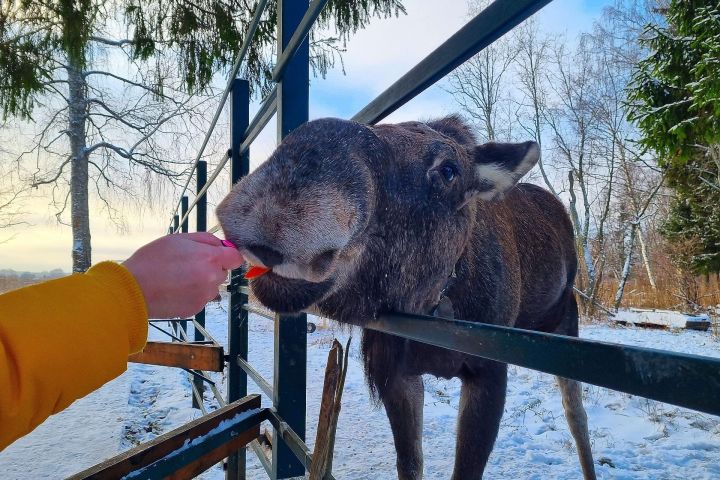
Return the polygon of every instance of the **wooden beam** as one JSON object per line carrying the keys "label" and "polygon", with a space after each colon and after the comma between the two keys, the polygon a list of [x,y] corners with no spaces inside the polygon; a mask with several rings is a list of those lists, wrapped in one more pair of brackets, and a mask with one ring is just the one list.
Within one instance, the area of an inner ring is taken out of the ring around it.
{"label": "wooden beam", "polygon": [[222,346],[162,342],[147,342],[143,351],[128,357],[128,362],[177,367],[207,371],[222,372],[224,368],[224,352]]}
{"label": "wooden beam", "polygon": [[[139,478],[147,478],[149,470],[162,464],[173,466],[173,473],[163,473],[162,478],[183,479],[193,478],[247,444],[259,436],[259,424],[262,419],[260,408],[260,395],[249,395],[237,401],[130,450],[68,478],[72,480],[101,479],[114,479],[121,478],[132,473]],[[241,432],[218,432],[223,429],[228,430],[226,420],[231,422],[244,412],[251,414],[250,410],[257,410],[253,414],[258,422]],[[213,441],[212,436],[223,434],[231,440],[220,445]],[[190,452],[188,445],[204,443],[209,446],[197,456],[198,445],[194,445],[195,452]]]}

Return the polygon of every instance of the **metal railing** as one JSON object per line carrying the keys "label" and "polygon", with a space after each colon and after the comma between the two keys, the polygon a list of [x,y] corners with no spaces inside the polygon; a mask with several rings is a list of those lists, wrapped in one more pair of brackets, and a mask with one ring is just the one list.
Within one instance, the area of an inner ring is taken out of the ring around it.
{"label": "metal railing", "polygon": [[[720,416],[720,360],[636,347],[625,346],[474,322],[396,313],[384,315],[364,327],[381,332],[506,363],[513,364]],[[308,119],[309,58],[308,34],[327,0],[303,1],[278,0],[278,59],[272,78],[277,84],[251,121],[249,117],[249,86],[247,81],[235,78],[267,2],[262,0],[257,3],[254,17],[211,126],[195,162],[198,186],[194,200],[190,203],[185,195],[190,177],[172,214],[171,232],[181,231],[193,209],[204,210],[206,192],[229,160],[231,184],[249,173],[249,146],[276,112],[280,140]],[[249,444],[273,479],[303,475],[311,457],[305,441],[306,316],[266,315],[275,319],[275,374],[271,385],[248,362],[248,312],[267,314],[248,304],[249,291],[239,269],[230,274],[228,320],[227,401],[232,402],[246,396],[248,375],[273,402],[273,407],[259,416],[274,426],[272,458],[267,458],[257,441]],[[551,0],[496,0],[353,117],[355,121],[371,124],[380,121],[547,4]],[[207,181],[201,176],[200,159],[226,100],[231,95],[231,145],[229,156],[220,163]],[[243,449],[228,459],[227,478],[244,478],[245,453]],[[210,338],[197,317],[193,323],[196,329],[195,340]]]}

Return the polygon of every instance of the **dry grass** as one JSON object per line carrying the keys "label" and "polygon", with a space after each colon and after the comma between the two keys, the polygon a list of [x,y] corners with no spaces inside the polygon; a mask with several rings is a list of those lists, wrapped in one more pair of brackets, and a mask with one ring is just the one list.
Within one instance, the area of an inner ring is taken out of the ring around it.
{"label": "dry grass", "polygon": [[[699,276],[682,279],[678,278],[658,278],[656,282],[656,288],[652,287],[646,277],[637,277],[630,279],[626,286],[621,307],[655,308],[688,310],[692,311],[705,308],[711,308],[720,305],[720,283],[716,276],[705,277]],[[604,281],[598,293],[598,299],[604,305],[611,306],[614,302],[614,298],[617,285],[617,281]]]}

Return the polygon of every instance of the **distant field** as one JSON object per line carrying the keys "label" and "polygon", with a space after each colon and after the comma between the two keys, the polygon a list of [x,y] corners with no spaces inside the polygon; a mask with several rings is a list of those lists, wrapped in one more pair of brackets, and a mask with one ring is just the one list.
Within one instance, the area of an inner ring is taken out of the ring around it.
{"label": "distant field", "polygon": [[60,269],[47,272],[38,273],[7,271],[9,270],[0,271],[0,293],[2,293],[44,281],[64,276],[67,274]]}

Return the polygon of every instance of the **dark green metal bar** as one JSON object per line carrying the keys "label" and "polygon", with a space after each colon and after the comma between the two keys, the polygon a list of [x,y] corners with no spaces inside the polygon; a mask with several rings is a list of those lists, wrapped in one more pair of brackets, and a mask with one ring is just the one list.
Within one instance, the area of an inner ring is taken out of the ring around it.
{"label": "dark green metal bar", "polygon": [[393,84],[351,119],[355,121],[368,124],[374,124],[386,117],[442,78],[464,62],[502,36],[552,0],[495,0],[467,24]]}
{"label": "dark green metal bar", "polygon": [[[268,409],[268,419],[273,426],[280,437],[290,448],[297,459],[303,463],[305,469],[309,470],[312,462],[312,454],[306,444],[292,428],[279,416],[275,410]],[[331,473],[327,472],[323,480],[335,480]],[[274,443],[277,443],[276,437],[273,437]]]}
{"label": "dark green metal bar", "polygon": [[441,347],[502,362],[509,363],[603,387],[715,415],[720,415],[720,359],[580,339],[552,334],[479,323],[408,314],[386,314],[367,324],[366,328]]}
{"label": "dark green metal bar", "polygon": [[272,81],[279,82],[282,78],[286,68],[290,60],[301,46],[302,42],[306,40],[307,36],[328,0],[314,0],[308,7],[302,19],[295,30],[291,38],[283,50],[272,73]]}
{"label": "dark green metal bar", "polygon": [[[207,162],[202,160],[197,162],[196,173],[196,191],[199,196],[197,199],[196,218],[196,230],[199,232],[205,232],[207,228],[207,198],[205,193],[200,193],[207,181]],[[205,387],[201,380],[194,378],[194,387],[197,391],[199,395],[193,395],[192,402],[192,407],[204,410],[204,406],[199,401],[203,398],[203,394]],[[205,327],[206,312],[204,306],[203,309],[194,316],[195,322],[203,328]],[[206,340],[201,330],[194,326],[193,331],[193,339],[197,342]]]}
{"label": "dark green metal bar", "polygon": [[[273,395],[273,405],[277,412],[297,434],[301,440],[305,440],[307,333],[307,320],[305,314],[294,316],[278,316],[275,322]],[[277,102],[278,140],[281,141],[296,128],[309,120],[309,44],[307,36],[304,36],[297,49],[287,62],[282,78],[277,86]],[[292,37],[300,25],[309,5],[308,0],[278,0],[278,55],[280,59],[289,50]],[[288,445],[281,438],[275,431],[273,446],[272,480],[281,479],[305,475],[305,469],[302,462],[297,459]]]}
{"label": "dark green metal bar", "polygon": [[[247,376],[245,372],[238,364],[237,359],[248,360],[248,313],[242,307],[248,300],[248,296],[240,291],[240,287],[247,286],[247,282],[243,277],[243,270],[239,268],[230,272],[228,316],[228,379],[227,396],[228,402],[232,402],[247,395]],[[236,79],[232,88],[231,115],[231,146],[230,151],[231,167],[230,171],[231,187],[245,175],[249,174],[249,149],[241,150],[241,144],[249,123],[249,109],[250,97],[249,82],[241,79]],[[246,449],[242,449],[228,459],[226,474],[226,480],[245,480],[246,460]]]}
{"label": "dark green metal bar", "polygon": [[190,443],[149,465],[134,471],[123,478],[130,479],[153,479],[164,478],[174,473],[185,466],[229,442],[239,435],[254,427],[268,418],[267,409],[254,409],[237,414],[234,418],[222,422],[208,434],[195,438]]}
{"label": "dark green metal bar", "polygon": [[[181,199],[181,210],[180,229],[181,233],[188,233],[189,229],[189,223],[187,218],[188,214],[188,197],[184,195]],[[178,336],[183,337],[188,340],[187,329],[188,322],[184,320],[173,324],[178,330]]]}

